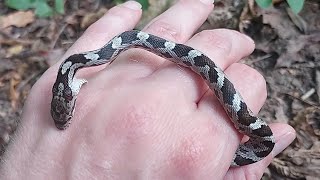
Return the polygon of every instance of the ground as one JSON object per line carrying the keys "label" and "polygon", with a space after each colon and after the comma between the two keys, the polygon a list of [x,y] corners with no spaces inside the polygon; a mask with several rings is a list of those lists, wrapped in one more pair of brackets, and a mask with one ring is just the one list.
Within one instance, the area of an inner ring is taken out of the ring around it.
{"label": "ground", "polygon": [[[286,150],[276,157],[264,175],[263,179],[306,179],[310,180],[320,178],[320,12],[320,2],[316,0],[306,1],[303,10],[297,15],[292,12],[284,0],[275,1],[273,8],[263,9],[256,6],[253,0],[226,0],[224,1],[216,1],[215,9],[200,29],[226,28],[235,29],[247,34],[255,40],[256,48],[253,54],[243,60],[243,62],[259,70],[267,81],[268,93],[268,98],[259,115],[268,122],[278,122],[287,123],[294,127],[297,132],[297,138]],[[20,115],[23,104],[32,86],[45,70],[52,65],[83,32],[90,24],[96,20],[114,5],[111,0],[100,1],[90,0],[82,1],[77,0],[65,2],[65,15],[55,15],[49,18],[36,18],[33,11],[17,11],[7,8],[1,1],[0,6],[0,116],[0,145],[2,145],[2,154],[19,124]],[[170,6],[173,0],[149,0],[150,4],[148,10],[144,11],[144,16],[137,28],[140,28],[156,15],[162,12]]]}

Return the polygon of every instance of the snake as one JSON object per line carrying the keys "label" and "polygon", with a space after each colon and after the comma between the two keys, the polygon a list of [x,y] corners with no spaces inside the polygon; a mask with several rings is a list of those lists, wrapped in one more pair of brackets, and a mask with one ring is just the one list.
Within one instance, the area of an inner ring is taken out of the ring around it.
{"label": "snake", "polygon": [[186,67],[201,76],[211,90],[212,90],[237,130],[241,133],[248,136],[249,140],[239,145],[231,162],[231,167],[242,166],[254,163],[259,161],[266,157],[272,150],[275,143],[275,139],[272,131],[265,121],[258,117],[250,110],[240,94],[235,88],[231,81],[227,77],[223,70],[216,65],[209,57],[200,51],[186,45],[173,42],[145,32],[137,30],[131,30],[121,33],[113,38],[101,48],[94,50],[77,54],[73,54],[62,62],[59,68],[56,80],[53,85],[52,92],[51,111],[51,115],[54,121],[56,127],[60,130],[64,130],[68,128],[74,114],[76,101],[82,85],[88,82],[87,80],[74,77],[76,73],[81,68],[96,66],[112,62],[117,58],[120,53],[132,48],[140,48],[146,50],[164,58],[178,65]]}

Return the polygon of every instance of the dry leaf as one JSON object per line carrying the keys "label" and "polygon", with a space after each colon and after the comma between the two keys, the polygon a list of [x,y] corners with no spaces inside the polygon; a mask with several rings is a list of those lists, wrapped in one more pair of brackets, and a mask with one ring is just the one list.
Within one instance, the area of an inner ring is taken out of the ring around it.
{"label": "dry leaf", "polygon": [[309,107],[310,111],[307,115],[306,113],[306,119],[307,123],[311,126],[315,134],[320,137],[320,110],[316,108],[310,108]]}
{"label": "dry leaf", "polygon": [[17,108],[17,102],[19,99],[20,93],[16,90],[16,86],[20,83],[21,79],[20,75],[17,73],[16,72],[10,80],[9,99],[10,98],[12,108],[15,109]]}
{"label": "dry leaf", "polygon": [[298,26],[299,30],[307,34],[309,34],[308,31],[309,33],[309,28],[307,22],[302,18],[304,17],[298,16],[300,15],[294,13],[290,8],[286,8],[288,16],[289,16],[292,21],[296,26],[297,28]]}
{"label": "dry leaf", "polygon": [[6,58],[12,57],[14,55],[20,54],[23,50],[24,49],[23,45],[19,44],[17,45],[12,46],[8,49],[7,53]]}
{"label": "dry leaf", "polygon": [[29,24],[33,22],[35,18],[34,15],[35,14],[31,11],[17,11],[19,12],[12,13],[6,16],[4,16],[0,18],[0,28],[5,28],[10,26],[23,27],[24,27]]}
{"label": "dry leaf", "polygon": [[0,60],[0,75],[1,73],[0,80],[0,88],[2,83],[3,84],[6,82],[2,80],[4,80],[4,76],[5,72],[15,69],[15,65],[14,62],[6,58],[4,58]]}

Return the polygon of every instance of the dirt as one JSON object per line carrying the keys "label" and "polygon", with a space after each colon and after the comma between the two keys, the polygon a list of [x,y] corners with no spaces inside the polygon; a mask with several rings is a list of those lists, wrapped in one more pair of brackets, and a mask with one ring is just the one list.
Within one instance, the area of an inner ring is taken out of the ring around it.
{"label": "dirt", "polygon": [[[261,72],[267,81],[268,95],[267,101],[259,114],[269,123],[274,122],[287,123],[294,127],[297,133],[297,138],[288,148],[275,158],[265,173],[263,179],[301,179],[314,180],[320,178],[320,12],[320,2],[316,0],[306,1],[303,9],[298,15],[291,12],[285,1],[277,1],[272,8],[262,9],[256,6],[253,0],[244,1],[238,0],[216,1],[215,9],[200,29],[228,28],[238,30],[250,36],[255,40],[256,48],[253,54],[243,60],[243,62],[253,67]],[[7,8],[4,4],[0,2],[0,116],[0,143],[2,147],[1,154],[5,151],[5,147],[10,141],[19,123],[23,104],[32,86],[47,68],[54,63],[72,44],[84,31],[88,26],[100,17],[113,5],[112,1],[96,1],[92,0],[84,1],[77,0],[65,3],[65,15],[58,15],[48,18],[35,18],[33,11],[16,11]],[[141,28],[151,19],[172,5],[172,0],[150,0],[150,8],[144,12],[144,16],[137,28]]]}

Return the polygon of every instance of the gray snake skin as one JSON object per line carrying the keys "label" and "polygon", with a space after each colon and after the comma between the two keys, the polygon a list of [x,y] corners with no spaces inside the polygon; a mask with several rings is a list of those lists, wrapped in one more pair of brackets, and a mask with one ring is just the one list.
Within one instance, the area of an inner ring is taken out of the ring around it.
{"label": "gray snake skin", "polygon": [[215,94],[234,124],[235,128],[240,132],[250,137],[248,141],[239,146],[234,156],[231,166],[241,166],[254,163],[266,157],[272,150],[275,143],[273,133],[267,124],[262,120],[254,115],[234,87],[220,68],[216,66],[212,60],[201,52],[197,50],[182,44],[178,44],[144,32],[134,30],[124,32],[114,38],[101,48],[96,50],[72,55],[63,62],[60,67],[54,84],[52,90],[53,95],[51,105],[51,115],[57,128],[61,130],[66,129],[69,125],[73,116],[77,95],[82,85],[88,81],[82,79],[78,79],[74,77],[77,70],[86,67],[95,66],[111,62],[122,52],[130,48],[141,48],[147,50],[185,67],[189,68],[201,76],[205,80],[209,87]]}

